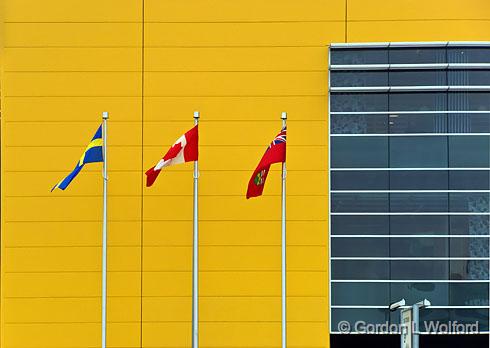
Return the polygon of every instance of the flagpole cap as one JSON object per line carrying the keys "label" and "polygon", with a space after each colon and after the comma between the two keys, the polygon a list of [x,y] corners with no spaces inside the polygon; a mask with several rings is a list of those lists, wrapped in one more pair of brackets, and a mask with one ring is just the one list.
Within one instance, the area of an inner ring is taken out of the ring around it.
{"label": "flagpole cap", "polygon": [[282,112],[281,117],[282,120],[286,120],[287,118],[287,112]]}
{"label": "flagpole cap", "polygon": [[102,118],[105,120],[107,120],[109,118],[108,113],[109,112],[103,112],[102,114]]}
{"label": "flagpole cap", "polygon": [[199,119],[200,117],[200,112],[199,111],[195,111],[194,114],[194,119]]}

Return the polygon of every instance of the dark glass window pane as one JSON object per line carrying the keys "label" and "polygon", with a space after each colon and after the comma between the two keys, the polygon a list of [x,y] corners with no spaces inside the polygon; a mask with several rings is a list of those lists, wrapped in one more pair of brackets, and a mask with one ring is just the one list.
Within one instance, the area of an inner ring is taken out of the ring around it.
{"label": "dark glass window pane", "polygon": [[332,283],[332,305],[386,305],[389,301],[389,283]]}
{"label": "dark glass window pane", "polygon": [[484,283],[451,283],[449,287],[450,301],[449,305],[454,306],[484,306],[489,304],[488,297],[489,291],[488,284]]}
{"label": "dark glass window pane", "polygon": [[446,53],[444,48],[391,48],[389,51],[389,60],[390,64],[415,64],[438,63],[446,63]]}
{"label": "dark glass window pane", "polygon": [[[370,309],[362,308],[357,309],[351,308],[332,308],[332,323],[331,330],[335,332],[339,331],[339,322],[344,321],[349,322],[351,328],[351,332],[355,332],[356,327],[356,323],[363,322],[367,324],[383,324],[387,322],[388,318],[388,309],[376,309],[368,308]],[[364,325],[358,323],[358,332],[367,329]]]}
{"label": "dark glass window pane", "polygon": [[489,229],[489,216],[479,215],[463,215],[459,216],[450,216],[450,233],[454,235],[488,235]]}
{"label": "dark glass window pane", "polygon": [[390,251],[392,257],[445,257],[449,256],[448,247],[449,242],[447,238],[415,238],[412,237],[408,238],[390,238]]}
{"label": "dark glass window pane", "polygon": [[330,75],[331,79],[331,87],[354,87],[377,86],[388,86],[388,71],[332,71]]}
{"label": "dark glass window pane", "polygon": [[448,175],[447,171],[390,171],[390,189],[395,190],[448,190]]}
{"label": "dark glass window pane", "polygon": [[331,171],[331,186],[332,190],[388,190],[389,173],[388,171]]}
{"label": "dark glass window pane", "polygon": [[448,212],[448,195],[445,193],[392,193],[390,196],[390,212]]}
{"label": "dark glass window pane", "polygon": [[357,280],[378,280],[389,279],[389,261],[358,260],[331,260],[332,279],[339,280],[350,280],[348,279]]}
{"label": "dark glass window pane", "polygon": [[387,111],[388,107],[388,95],[381,93],[331,93],[331,112],[346,112]]}
{"label": "dark glass window pane", "polygon": [[387,137],[331,137],[331,144],[332,148],[331,155],[331,163],[333,168],[340,168],[344,167],[349,168],[354,168],[387,167],[388,155],[388,141]]}
{"label": "dark glass window pane", "polygon": [[490,48],[448,48],[447,52],[448,56],[448,62],[453,63],[490,63]]}
{"label": "dark glass window pane", "polygon": [[489,212],[489,193],[450,193],[449,197],[450,205],[450,212]]}
{"label": "dark glass window pane", "polygon": [[415,261],[404,260],[402,261],[391,261],[391,279],[396,280],[443,280],[448,279],[448,270],[449,266],[448,261],[443,261],[439,260],[435,261],[431,261],[419,260]]}
{"label": "dark glass window pane", "polygon": [[[420,332],[432,332],[434,333],[439,332],[444,332],[444,326],[440,325],[447,325],[449,321],[449,309],[437,309],[431,308],[427,310],[422,310],[419,312],[420,318]],[[439,323],[439,326],[436,325]]]}
{"label": "dark glass window pane", "polygon": [[488,86],[490,83],[490,70],[448,70],[448,79],[449,85],[460,86],[466,86],[470,85],[477,86]]}
{"label": "dark glass window pane", "polygon": [[368,237],[350,238],[342,238],[336,237],[331,240],[332,257],[389,257],[389,238],[372,238]]}
{"label": "dark glass window pane", "polygon": [[363,234],[374,235],[389,234],[389,220],[388,216],[335,216],[331,216],[331,233],[334,235],[344,234],[342,235],[354,235]]}
{"label": "dark glass window pane", "polygon": [[441,136],[413,136],[409,137],[390,137],[390,166],[397,168],[431,168],[446,167],[447,165],[447,137]]}
{"label": "dark glass window pane", "polygon": [[460,114],[448,114],[448,132],[453,133],[486,133],[490,132],[490,114],[473,114],[464,113]]}
{"label": "dark glass window pane", "polygon": [[388,116],[385,114],[357,115],[331,114],[331,134],[384,134],[388,133]]}
{"label": "dark glass window pane", "polygon": [[489,163],[489,136],[449,136],[449,167],[488,167]]}
{"label": "dark glass window pane", "polygon": [[489,257],[489,243],[488,238],[477,238],[474,237],[470,238],[450,238],[450,257]]}
{"label": "dark glass window pane", "polygon": [[446,71],[440,70],[410,70],[404,71],[394,70],[389,72],[389,80],[390,86],[443,86],[447,85]]}
{"label": "dark glass window pane", "polygon": [[450,279],[459,280],[488,280],[488,276],[489,266],[488,261],[476,260],[454,260],[450,262]]}
{"label": "dark glass window pane", "polygon": [[405,216],[400,216],[392,215],[390,218],[390,233],[396,235],[413,235],[422,234],[429,235],[434,234],[439,235],[448,234],[448,217],[446,216],[437,215],[431,216],[432,215],[412,216],[409,215]]}
{"label": "dark glass window pane", "polygon": [[445,111],[447,103],[447,94],[440,92],[426,92],[424,93],[391,93],[389,96],[390,110],[397,111]]}
{"label": "dark glass window pane", "polygon": [[480,190],[489,189],[489,184],[490,180],[488,171],[463,171],[458,170],[454,171],[449,171],[449,184],[451,190]]}
{"label": "dark glass window pane", "polygon": [[408,304],[416,303],[425,298],[430,300],[432,305],[437,306],[447,306],[449,303],[449,288],[448,283],[427,283],[391,283],[391,298],[390,303],[398,301],[402,298],[404,298]]}
{"label": "dark glass window pane", "polygon": [[336,65],[348,65],[371,64],[384,64],[388,63],[388,53],[386,49],[331,49],[331,64]]}
{"label": "dark glass window pane", "polygon": [[448,109],[452,111],[490,111],[490,92],[449,92],[448,95]]}
{"label": "dark glass window pane", "polygon": [[447,118],[446,114],[389,114],[389,127],[390,133],[447,133]]}
{"label": "dark glass window pane", "polygon": [[384,193],[335,193],[331,195],[332,212],[388,212],[388,194]]}
{"label": "dark glass window pane", "polygon": [[[470,309],[450,309],[450,320],[462,324],[470,324],[475,325],[471,329],[474,334],[478,331],[488,331],[489,325],[489,321],[488,317],[489,313],[488,309],[479,309],[472,308]],[[456,326],[454,330],[459,330],[460,333],[467,333],[464,327],[460,327]]]}

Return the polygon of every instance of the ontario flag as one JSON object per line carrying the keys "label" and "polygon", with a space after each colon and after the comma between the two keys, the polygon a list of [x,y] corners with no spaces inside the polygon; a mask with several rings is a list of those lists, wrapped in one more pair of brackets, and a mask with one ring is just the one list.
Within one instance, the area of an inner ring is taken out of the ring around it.
{"label": "ontario flag", "polygon": [[246,197],[248,198],[261,196],[264,188],[265,183],[271,164],[285,162],[286,158],[286,126],[277,135],[271,143],[262,158],[254,172],[249,182]]}
{"label": "ontario flag", "polygon": [[155,182],[162,169],[171,165],[194,161],[198,161],[198,126],[196,125],[177,140],[158,163],[153,167],[146,171],[147,180],[145,186],[150,187]]}

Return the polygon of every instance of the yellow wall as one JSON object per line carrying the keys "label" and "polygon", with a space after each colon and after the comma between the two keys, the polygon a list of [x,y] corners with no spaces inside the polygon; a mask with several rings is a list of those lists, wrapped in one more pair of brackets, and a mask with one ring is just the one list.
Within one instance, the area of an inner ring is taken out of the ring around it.
{"label": "yellow wall", "polygon": [[247,182],[265,147],[280,128],[280,111],[288,111],[288,329],[289,347],[328,347],[327,100],[327,45],[331,42],[364,41],[490,40],[490,3],[486,0],[347,0],[207,0],[0,0],[4,49],[1,56],[2,178],[1,348],[98,347],[100,340],[100,275],[101,189],[100,164],[88,165],[66,192],[49,192],[50,187],[71,170],[97,126],[102,111],[110,111],[109,138],[109,314],[108,343],[110,347],[189,347],[191,335],[191,271],[192,165],[188,164],[166,170],[151,189],[144,188],[143,171],[155,164],[170,144],[192,125],[192,111],[201,110],[200,249],[200,338],[202,347],[280,347],[280,179],[277,165],[270,175],[264,197],[248,201],[244,197]]}

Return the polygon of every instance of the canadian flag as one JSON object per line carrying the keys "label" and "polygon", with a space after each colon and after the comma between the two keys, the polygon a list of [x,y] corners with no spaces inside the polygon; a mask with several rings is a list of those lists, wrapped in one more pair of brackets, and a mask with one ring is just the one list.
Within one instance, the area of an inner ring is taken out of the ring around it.
{"label": "canadian flag", "polygon": [[147,181],[145,186],[149,187],[153,184],[163,168],[172,165],[198,160],[198,127],[197,125],[187,132],[176,141],[164,156],[155,166],[146,171]]}

